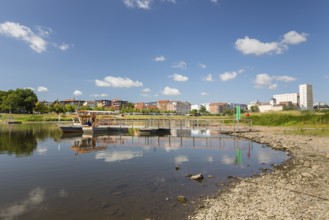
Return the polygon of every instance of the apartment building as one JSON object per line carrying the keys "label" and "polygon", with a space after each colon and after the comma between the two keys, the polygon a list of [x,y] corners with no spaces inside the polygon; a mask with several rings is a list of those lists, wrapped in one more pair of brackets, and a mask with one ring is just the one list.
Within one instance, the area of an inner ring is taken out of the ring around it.
{"label": "apartment building", "polygon": [[313,110],[313,90],[312,85],[308,84],[301,84],[303,85],[299,85],[299,89],[300,103],[300,108],[303,110]]}
{"label": "apartment building", "polygon": [[284,93],[286,94],[281,94],[273,95],[273,97],[276,101],[277,104],[283,104],[287,105],[287,103],[290,103],[295,106],[299,106],[300,101],[299,100],[299,94],[297,93]]}

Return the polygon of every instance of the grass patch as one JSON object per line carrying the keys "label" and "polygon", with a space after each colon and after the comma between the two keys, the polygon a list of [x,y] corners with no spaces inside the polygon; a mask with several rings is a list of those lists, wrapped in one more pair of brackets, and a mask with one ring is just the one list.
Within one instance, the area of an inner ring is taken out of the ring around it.
{"label": "grass patch", "polygon": [[269,113],[255,114],[251,116],[252,121],[253,125],[270,126],[301,126],[310,125],[329,124],[329,113],[321,114],[322,113],[306,112],[294,112],[290,113],[283,112],[279,113]]}
{"label": "grass patch", "polygon": [[284,131],[284,134],[288,134],[289,135],[293,134],[296,135],[310,136],[323,137],[329,137],[329,126],[325,128],[299,128],[291,130],[288,130]]}

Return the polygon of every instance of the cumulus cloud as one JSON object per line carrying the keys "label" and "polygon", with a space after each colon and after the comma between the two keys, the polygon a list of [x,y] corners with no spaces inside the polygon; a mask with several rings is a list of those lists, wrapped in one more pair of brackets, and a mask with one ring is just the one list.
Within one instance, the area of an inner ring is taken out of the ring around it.
{"label": "cumulus cloud", "polygon": [[183,82],[188,81],[189,78],[186,76],[181,75],[176,73],[174,73],[174,74],[169,76],[171,79],[172,77],[174,81],[176,81]]}
{"label": "cumulus cloud", "polygon": [[263,88],[274,89],[278,86],[276,82],[283,82],[287,83],[291,82],[296,81],[296,78],[289,76],[284,75],[282,76],[272,76],[266,73],[262,73],[257,75],[255,81],[254,79],[254,84],[256,88]]}
{"label": "cumulus cloud", "polygon": [[283,38],[282,42],[288,44],[294,45],[307,41],[307,38],[308,34],[304,33],[302,33],[300,34],[295,31],[291,31],[287,33],[283,36]]}
{"label": "cumulus cloud", "polygon": [[220,80],[223,81],[227,81],[232,80],[238,76],[240,74],[244,72],[244,69],[240,69],[239,71],[227,72],[225,72],[219,75]]}
{"label": "cumulus cloud", "polygon": [[203,96],[207,96],[209,94],[206,92],[201,92],[200,95]]}
{"label": "cumulus cloud", "polygon": [[5,22],[0,24],[0,35],[1,35],[14,38],[18,40],[21,40],[29,45],[31,49],[38,53],[42,53],[46,51],[47,49],[47,41],[33,32],[29,27],[21,25],[22,24],[11,22]]}
{"label": "cumulus cloud", "polygon": [[100,80],[96,79],[95,82],[96,86],[101,87],[106,87],[121,88],[140,87],[144,86],[143,85],[143,83],[138,81],[134,81],[128,78],[116,77],[110,76],[108,76],[103,79],[105,80]]}
{"label": "cumulus cloud", "polygon": [[76,89],[73,93],[74,96],[79,96],[83,94],[81,91],[77,90]]}
{"label": "cumulus cloud", "polygon": [[250,37],[246,36],[242,39],[237,39],[235,43],[235,48],[240,51],[244,54],[248,55],[251,54],[257,55],[257,56],[265,54],[271,54],[276,53],[274,54],[279,54],[283,52],[284,48],[282,45],[277,42],[264,43],[256,39],[248,38]]}
{"label": "cumulus cloud", "polygon": [[153,61],[158,62],[162,62],[166,60],[167,59],[163,56],[162,55],[155,57],[153,60]]}
{"label": "cumulus cloud", "polygon": [[37,89],[38,92],[47,92],[48,90],[48,88],[41,86],[40,85]]}
{"label": "cumulus cloud", "polygon": [[211,74],[209,74],[203,78],[203,81],[207,81],[210,82],[215,81],[213,79],[213,75]]}
{"label": "cumulus cloud", "polygon": [[167,86],[168,87],[166,87],[162,90],[162,94],[169,96],[176,96],[181,94],[179,90],[175,88],[171,88]]}
{"label": "cumulus cloud", "polygon": [[172,65],[172,68],[178,68],[183,70],[187,68],[187,66],[186,62],[182,61],[175,63]]}
{"label": "cumulus cloud", "polygon": [[152,0],[123,0],[123,2],[127,7],[131,8],[135,8],[146,9],[146,10],[151,8],[151,6]]}
{"label": "cumulus cloud", "polygon": [[258,55],[256,56],[267,54],[280,54],[287,50],[289,45],[296,45],[307,41],[307,38],[308,34],[304,33],[299,33],[295,31],[290,31],[285,34],[281,40],[282,41],[274,42],[268,42],[270,43],[262,42],[257,39],[253,39],[246,36],[242,39],[237,39],[235,43],[235,48],[244,54],[248,55],[251,54]]}

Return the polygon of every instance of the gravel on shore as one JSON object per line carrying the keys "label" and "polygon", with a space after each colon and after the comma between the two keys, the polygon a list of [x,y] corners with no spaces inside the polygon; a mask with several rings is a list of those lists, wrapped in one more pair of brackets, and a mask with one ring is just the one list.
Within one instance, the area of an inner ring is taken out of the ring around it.
{"label": "gravel on shore", "polygon": [[291,155],[291,159],[281,165],[275,167],[273,172],[235,181],[230,187],[217,193],[213,198],[204,199],[192,215],[188,216],[189,220],[236,219],[329,219],[329,137],[321,137],[294,135],[286,134],[279,128],[272,128],[260,127],[254,132],[235,134],[237,136],[244,137],[273,148],[287,151]]}

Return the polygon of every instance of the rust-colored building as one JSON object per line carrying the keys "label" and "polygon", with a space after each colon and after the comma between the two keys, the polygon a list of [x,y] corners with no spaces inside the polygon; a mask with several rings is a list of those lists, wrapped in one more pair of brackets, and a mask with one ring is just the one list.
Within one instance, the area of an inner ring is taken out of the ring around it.
{"label": "rust-colored building", "polygon": [[210,103],[209,106],[209,112],[212,114],[224,113],[225,111],[225,110],[229,109],[229,104],[227,103],[220,102],[218,103]]}

